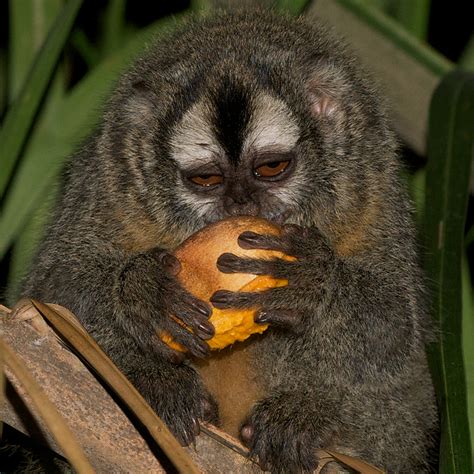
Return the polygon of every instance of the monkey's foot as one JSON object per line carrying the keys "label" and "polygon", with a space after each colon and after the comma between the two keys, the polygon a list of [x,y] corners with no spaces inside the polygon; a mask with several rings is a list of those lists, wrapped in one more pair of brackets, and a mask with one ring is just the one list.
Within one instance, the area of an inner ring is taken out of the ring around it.
{"label": "monkey's foot", "polygon": [[217,424],[219,418],[217,404],[213,397],[205,390],[199,377],[191,367],[184,365],[174,366],[172,371],[169,371],[157,380],[152,378],[138,380],[135,378],[134,382],[139,390],[177,438],[183,446],[191,444],[200,431],[199,420]]}
{"label": "monkey's foot", "polygon": [[241,429],[241,438],[250,450],[251,456],[257,460],[263,469],[269,470],[273,473],[313,472],[318,465],[317,449],[323,447],[331,435],[329,429],[320,430],[316,417],[312,411],[304,394],[297,394],[288,392],[274,395],[261,401],[256,405]]}

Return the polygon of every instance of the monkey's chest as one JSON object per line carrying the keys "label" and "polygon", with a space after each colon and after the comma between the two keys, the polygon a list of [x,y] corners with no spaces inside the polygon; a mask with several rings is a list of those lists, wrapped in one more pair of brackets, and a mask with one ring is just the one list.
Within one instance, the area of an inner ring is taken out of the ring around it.
{"label": "monkey's chest", "polygon": [[237,437],[239,433],[239,428],[253,405],[264,394],[261,385],[261,378],[254,369],[252,362],[252,347],[246,343],[241,343],[231,348],[225,349],[214,353],[208,360],[195,360],[194,365],[200,374],[206,387],[215,398],[219,406],[219,412],[222,429],[233,436]]}

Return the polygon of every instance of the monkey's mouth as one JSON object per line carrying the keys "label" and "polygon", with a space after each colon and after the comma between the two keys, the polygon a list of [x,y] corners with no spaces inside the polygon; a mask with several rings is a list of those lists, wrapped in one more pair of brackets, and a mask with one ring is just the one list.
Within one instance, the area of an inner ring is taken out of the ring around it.
{"label": "monkey's mouth", "polygon": [[291,209],[276,209],[271,211],[267,210],[261,210],[258,212],[252,213],[248,213],[244,212],[235,214],[234,213],[230,214],[222,210],[218,212],[207,213],[204,218],[201,227],[212,224],[219,221],[224,220],[230,217],[257,217],[265,219],[279,226],[283,226],[285,224],[290,220],[291,221],[292,214]]}

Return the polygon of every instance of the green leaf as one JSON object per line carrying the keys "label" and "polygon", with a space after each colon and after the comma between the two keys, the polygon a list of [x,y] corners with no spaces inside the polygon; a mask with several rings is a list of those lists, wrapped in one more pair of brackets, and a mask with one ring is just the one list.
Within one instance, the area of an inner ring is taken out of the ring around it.
{"label": "green leaf", "polygon": [[105,12],[103,32],[102,43],[102,54],[104,58],[118,49],[123,44],[124,38],[124,32],[126,0],[108,0],[107,8]]}
{"label": "green leaf", "polygon": [[7,91],[8,87],[7,68],[7,63],[6,54],[4,49],[0,48],[0,120],[3,115],[6,109],[7,105]]}
{"label": "green leaf", "polygon": [[463,51],[459,60],[459,66],[470,71],[474,71],[474,35],[471,35],[469,40]]}
{"label": "green leaf", "polygon": [[463,345],[464,361],[466,372],[468,415],[471,438],[471,451],[474,455],[474,364],[474,304],[472,287],[472,283],[467,254],[464,252],[462,262],[462,290],[463,312]]}
{"label": "green leaf", "polygon": [[368,25],[376,31],[378,31],[410,56],[422,66],[436,75],[443,76],[452,70],[452,64],[444,57],[433,49],[429,47],[411,34],[396,21],[384,14],[379,9],[367,7],[367,0],[333,0],[361,19]]}
{"label": "green leaf", "polygon": [[212,0],[191,0],[190,3],[190,9],[195,12],[202,15],[206,15],[210,13],[215,7]]}
{"label": "green leaf", "polygon": [[9,92],[10,102],[14,102],[24,85],[24,81],[31,68],[34,59],[38,51],[42,46],[49,31],[63,4],[62,0],[47,0],[25,1],[9,0]]}
{"label": "green leaf", "polygon": [[0,259],[25,225],[30,214],[53,184],[66,158],[71,155],[83,138],[92,131],[101,114],[101,108],[120,73],[146,46],[156,35],[177,24],[183,16],[161,19],[141,31],[120,50],[104,61],[83,79],[62,102],[53,120],[42,124],[34,133],[28,143],[22,160],[10,187],[10,191],[6,197],[3,212],[0,216]]}
{"label": "green leaf", "polygon": [[430,360],[433,371],[433,376],[440,402],[441,429],[440,473],[465,473],[472,472],[471,446],[467,412],[466,387],[462,348],[462,298],[461,261],[464,250],[463,238],[467,207],[469,180],[472,155],[474,112],[474,74],[455,72],[446,76],[435,92],[431,103],[426,178],[425,223],[426,251],[426,268],[430,279],[433,283],[433,305],[434,315],[439,326],[439,343],[430,349]]}
{"label": "green leaf", "polygon": [[421,168],[414,173],[409,182],[410,190],[410,194],[414,203],[416,208],[416,212],[417,222],[421,224],[423,220],[425,201],[425,174],[426,176],[425,168]]}
{"label": "green leaf", "polygon": [[393,4],[395,8],[394,16],[400,24],[404,26],[411,34],[421,40],[425,40],[427,34],[430,10],[430,0],[399,0]]}
{"label": "green leaf", "polygon": [[0,149],[2,153],[0,180],[0,196],[2,196],[8,183],[18,157],[26,139],[34,117],[37,111],[60,54],[81,4],[83,0],[69,0],[58,17],[53,27],[29,73],[29,78],[16,101],[7,115],[0,131]]}
{"label": "green leaf", "polygon": [[292,14],[297,15],[301,14],[310,2],[309,0],[278,0],[276,3],[277,8],[282,10],[287,11]]}
{"label": "green leaf", "polygon": [[91,69],[98,64],[100,58],[100,54],[97,47],[90,41],[85,32],[81,29],[76,28],[71,35],[70,41],[72,45],[76,50],[87,65],[89,69]]}
{"label": "green leaf", "polygon": [[[63,5],[63,0],[38,0],[33,2],[10,0],[10,39],[9,43],[10,55],[10,85],[16,86],[10,89],[11,99],[15,97],[27,78],[27,74],[30,69],[36,55],[43,44],[49,32]],[[14,296],[18,290],[19,283],[30,263],[36,244],[42,236],[42,231],[47,214],[45,202],[40,204],[39,211],[34,212],[25,228],[14,244],[10,260],[8,280],[8,295]],[[37,127],[41,122],[50,118],[63,98],[64,90],[64,67],[59,66],[55,71],[52,83],[47,89],[46,97],[42,102],[42,107],[33,127]]]}

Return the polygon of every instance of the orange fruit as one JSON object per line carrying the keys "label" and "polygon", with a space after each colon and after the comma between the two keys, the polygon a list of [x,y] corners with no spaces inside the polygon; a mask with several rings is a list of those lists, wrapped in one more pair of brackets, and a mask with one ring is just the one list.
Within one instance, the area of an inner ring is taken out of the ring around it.
{"label": "orange fruit", "polygon": [[[250,231],[261,234],[279,235],[281,231],[279,227],[269,221],[259,218],[243,216],[226,219],[207,226],[191,236],[176,249],[174,254],[181,263],[181,270],[177,277],[184,288],[203,301],[209,302],[212,295],[219,290],[254,292],[284,286],[288,284],[287,280],[274,278],[265,275],[257,276],[253,274],[241,273],[234,273],[228,274],[220,272],[216,264],[219,257],[225,253],[231,253],[239,256],[260,259],[282,258],[288,260],[295,260],[279,251],[255,249],[244,249],[239,246],[238,239],[239,235],[246,231]],[[215,335],[207,342],[211,349],[221,349],[230,345],[237,341],[243,341],[253,334],[262,333],[267,329],[268,324],[258,324],[254,322],[254,317],[259,308],[243,310],[213,308],[209,321],[214,325]],[[161,333],[160,338],[174,349],[180,351],[186,351],[183,347],[174,341],[168,333]]]}

